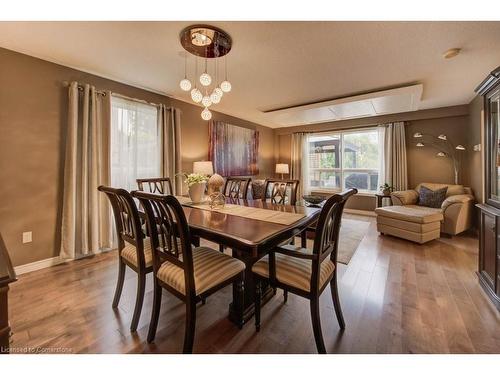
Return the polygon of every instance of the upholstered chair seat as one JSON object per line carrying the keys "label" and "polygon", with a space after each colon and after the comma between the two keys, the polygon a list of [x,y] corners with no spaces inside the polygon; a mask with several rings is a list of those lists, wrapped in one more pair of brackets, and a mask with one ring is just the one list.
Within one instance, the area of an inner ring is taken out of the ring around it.
{"label": "upholstered chair seat", "polygon": [[[137,267],[138,267],[137,252],[135,245],[131,244],[132,243],[125,242],[125,246],[120,255],[127,261]],[[145,263],[146,267],[151,267],[153,263],[152,260],[152,254],[151,243],[149,238],[144,240],[144,253]]]}
{"label": "upholstered chair seat", "polygon": [[[281,283],[309,292],[311,284],[312,264],[312,260],[308,259],[301,259],[279,253],[275,253],[276,271],[276,279]],[[328,258],[322,262],[320,272],[320,290],[328,282],[335,269],[335,264]],[[262,277],[269,278],[269,256],[267,255],[254,264],[252,271]],[[298,249],[291,245],[281,247],[283,248],[306,253],[308,249]]]}
{"label": "upholstered chair seat", "polygon": [[[227,280],[232,278],[242,272],[245,268],[244,263],[228,255],[207,247],[198,247],[193,249],[193,261],[195,289],[197,296],[217,285],[221,284]],[[157,275],[158,279],[185,295],[185,277],[183,269],[167,261],[162,264],[158,270]]]}

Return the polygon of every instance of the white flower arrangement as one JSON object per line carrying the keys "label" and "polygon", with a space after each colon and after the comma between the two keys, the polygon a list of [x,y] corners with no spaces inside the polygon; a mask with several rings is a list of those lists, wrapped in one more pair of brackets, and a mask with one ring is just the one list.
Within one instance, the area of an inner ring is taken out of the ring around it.
{"label": "white flower arrangement", "polygon": [[208,181],[208,177],[205,175],[196,173],[192,173],[190,174],[184,174],[185,178],[185,180],[184,182],[190,187],[195,184],[200,183],[205,183]]}

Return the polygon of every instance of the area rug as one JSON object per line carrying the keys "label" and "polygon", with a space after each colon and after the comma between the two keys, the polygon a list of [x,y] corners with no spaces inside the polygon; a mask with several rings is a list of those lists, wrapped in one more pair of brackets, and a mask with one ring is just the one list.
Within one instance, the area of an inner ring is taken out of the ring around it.
{"label": "area rug", "polygon": [[370,222],[358,220],[346,219],[342,218],[342,224],[339,236],[338,252],[337,261],[347,265],[351,259],[368,230]]}

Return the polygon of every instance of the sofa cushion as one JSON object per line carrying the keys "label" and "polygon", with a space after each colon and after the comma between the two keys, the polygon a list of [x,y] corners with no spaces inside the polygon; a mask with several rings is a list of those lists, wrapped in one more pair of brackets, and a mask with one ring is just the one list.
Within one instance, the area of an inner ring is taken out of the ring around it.
{"label": "sofa cushion", "polygon": [[414,205],[407,205],[405,206],[392,206],[376,208],[375,211],[377,215],[389,217],[396,219],[418,223],[429,223],[437,221],[442,221],[443,217],[442,210],[437,208],[431,208],[422,206]]}
{"label": "sofa cushion", "polygon": [[423,206],[435,208],[440,208],[442,204],[446,197],[446,193],[448,188],[447,186],[436,190],[431,190],[425,186],[421,186],[419,192],[419,196],[418,205]]}
{"label": "sofa cushion", "polygon": [[446,197],[448,197],[454,195],[464,194],[466,193],[465,189],[463,185],[443,184],[433,183],[429,183],[423,182],[418,185],[415,189],[418,192],[420,189],[420,187],[424,186],[433,191],[446,187],[448,188],[446,193]]}

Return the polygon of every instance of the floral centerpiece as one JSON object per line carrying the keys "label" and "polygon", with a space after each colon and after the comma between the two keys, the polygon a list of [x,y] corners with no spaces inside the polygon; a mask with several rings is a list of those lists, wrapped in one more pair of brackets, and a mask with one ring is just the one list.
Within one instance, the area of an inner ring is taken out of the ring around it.
{"label": "floral centerpiece", "polygon": [[394,191],[394,187],[389,185],[388,183],[384,183],[384,185],[382,185],[379,187],[381,192],[385,195],[389,195]]}

